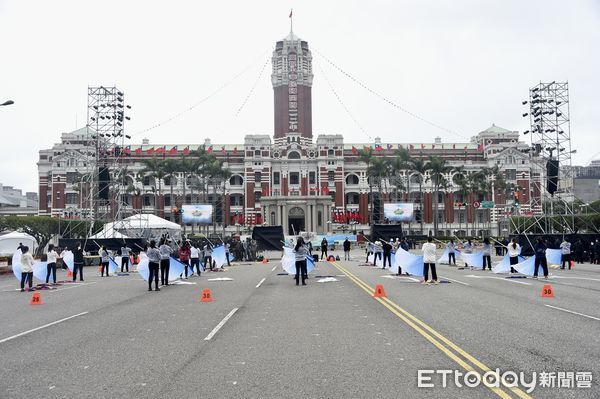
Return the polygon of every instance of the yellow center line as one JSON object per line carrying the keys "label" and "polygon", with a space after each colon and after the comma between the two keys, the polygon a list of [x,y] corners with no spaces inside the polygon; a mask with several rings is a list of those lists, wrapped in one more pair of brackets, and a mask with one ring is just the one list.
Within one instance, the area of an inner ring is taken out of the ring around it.
{"label": "yellow center line", "polygon": [[[440,342],[441,341],[483,371],[486,372],[492,370],[490,368],[469,354],[428,325],[386,297],[384,298],[374,298],[407,324],[418,332],[425,338],[463,368],[468,371],[474,371],[473,367],[464,361]],[[374,289],[350,272],[336,262],[331,262],[332,265],[345,274],[358,286],[371,296],[374,294]],[[513,392],[522,399],[532,399],[529,395],[517,387],[507,387]],[[494,393],[503,398],[512,398],[509,394],[497,387],[489,387]]]}

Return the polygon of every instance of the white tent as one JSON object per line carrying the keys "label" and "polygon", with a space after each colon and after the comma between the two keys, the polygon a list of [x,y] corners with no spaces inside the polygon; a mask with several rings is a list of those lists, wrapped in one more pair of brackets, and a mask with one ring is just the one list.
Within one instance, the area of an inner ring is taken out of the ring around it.
{"label": "white tent", "polygon": [[[156,238],[165,232],[175,238],[179,238],[181,234],[181,227],[180,225],[151,214],[136,214],[122,220],[106,224],[101,232],[97,234],[98,238],[121,238],[116,234],[120,234],[125,237],[134,238]],[[109,234],[103,237],[102,234]]]}
{"label": "white tent", "polygon": [[11,232],[0,236],[0,255],[4,256],[8,255],[12,255],[16,250],[20,243],[24,245],[29,247],[30,252],[34,252],[37,246],[37,241],[34,237],[30,235],[25,233],[15,232]]}

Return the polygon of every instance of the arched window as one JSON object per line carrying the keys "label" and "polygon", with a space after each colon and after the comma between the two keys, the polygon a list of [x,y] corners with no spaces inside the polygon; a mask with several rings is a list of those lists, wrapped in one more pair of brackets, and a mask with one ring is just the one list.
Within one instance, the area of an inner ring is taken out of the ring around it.
{"label": "arched window", "polygon": [[346,184],[349,185],[355,185],[359,184],[359,179],[357,175],[353,174],[349,174],[346,178]]}
{"label": "arched window", "polygon": [[301,156],[299,152],[295,151],[292,151],[288,153],[288,159],[301,159]]}
{"label": "arched window", "polygon": [[230,178],[229,182],[231,186],[242,186],[243,184],[243,180],[242,176],[238,175],[234,175]]}

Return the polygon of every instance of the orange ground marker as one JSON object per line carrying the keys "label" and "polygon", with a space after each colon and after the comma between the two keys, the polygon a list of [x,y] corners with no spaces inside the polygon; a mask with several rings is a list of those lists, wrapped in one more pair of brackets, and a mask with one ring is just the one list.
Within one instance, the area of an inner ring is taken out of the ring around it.
{"label": "orange ground marker", "polygon": [[213,300],[212,293],[210,289],[208,288],[204,288],[201,295],[201,302],[212,302]]}
{"label": "orange ground marker", "polygon": [[66,276],[69,277],[73,277],[73,274],[71,270],[69,269],[67,269],[67,273]]}
{"label": "orange ground marker", "polygon": [[542,297],[550,298],[554,298],[555,297],[553,289],[551,285],[549,284],[544,284],[541,294]]}
{"label": "orange ground marker", "polygon": [[386,294],[384,288],[382,284],[377,284],[375,288],[374,296],[375,298],[380,297],[386,297]]}
{"label": "orange ground marker", "polygon": [[43,304],[42,297],[41,299],[41,294],[38,292],[34,292],[30,300],[30,305],[39,305]]}

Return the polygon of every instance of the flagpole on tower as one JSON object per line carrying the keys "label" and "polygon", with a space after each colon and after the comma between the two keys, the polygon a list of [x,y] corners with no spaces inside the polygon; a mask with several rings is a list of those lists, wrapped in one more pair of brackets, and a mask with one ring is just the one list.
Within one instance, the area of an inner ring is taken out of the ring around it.
{"label": "flagpole on tower", "polygon": [[293,9],[291,9],[290,12],[289,16],[290,20],[290,32],[293,32]]}

